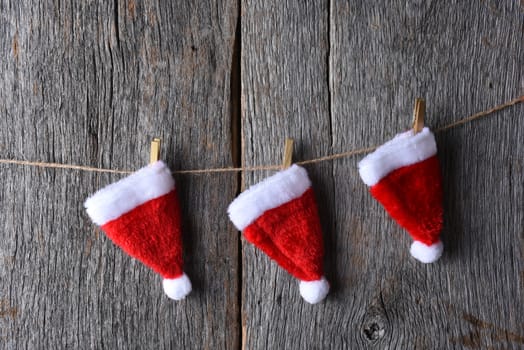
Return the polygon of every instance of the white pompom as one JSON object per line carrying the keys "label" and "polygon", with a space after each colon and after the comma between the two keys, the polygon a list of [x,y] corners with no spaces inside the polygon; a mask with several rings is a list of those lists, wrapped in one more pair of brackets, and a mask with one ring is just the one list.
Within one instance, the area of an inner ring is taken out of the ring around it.
{"label": "white pompom", "polygon": [[184,272],[183,275],[177,278],[173,279],[163,279],[163,286],[165,294],[170,298],[174,300],[181,300],[185,298],[192,290],[192,286],[190,281],[187,275]]}
{"label": "white pompom", "polygon": [[416,259],[423,263],[432,263],[438,260],[441,256],[443,252],[444,247],[442,242],[440,241],[429,246],[423,243],[418,241],[414,241],[411,246],[410,251],[411,255]]}
{"label": "white pompom", "polygon": [[312,281],[301,281],[299,287],[302,298],[307,302],[311,304],[315,304],[323,300],[327,296],[330,287],[328,281],[323,276],[320,280]]}

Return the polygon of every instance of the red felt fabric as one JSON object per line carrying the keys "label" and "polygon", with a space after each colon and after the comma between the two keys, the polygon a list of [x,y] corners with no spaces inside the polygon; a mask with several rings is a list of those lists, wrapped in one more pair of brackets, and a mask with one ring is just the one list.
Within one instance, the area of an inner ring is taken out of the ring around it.
{"label": "red felt fabric", "polygon": [[103,225],[102,229],[113,242],[131,256],[139,260],[165,278],[173,279],[183,275],[183,270],[180,208],[175,189],[168,193],[138,206],[118,218]]}
{"label": "red felt fabric", "polygon": [[319,280],[323,275],[323,257],[324,253],[321,227],[316,203],[313,191],[310,187],[302,196],[278,207],[265,212],[243,231],[245,238],[259,248],[296,278],[305,281]]}
{"label": "red felt fabric", "polygon": [[390,173],[376,184],[370,188],[371,194],[381,203],[392,218],[396,220],[399,225],[406,229],[414,240],[430,245],[438,242],[443,225],[443,218],[441,176],[439,162],[436,155],[421,162],[408,166],[400,168]]}

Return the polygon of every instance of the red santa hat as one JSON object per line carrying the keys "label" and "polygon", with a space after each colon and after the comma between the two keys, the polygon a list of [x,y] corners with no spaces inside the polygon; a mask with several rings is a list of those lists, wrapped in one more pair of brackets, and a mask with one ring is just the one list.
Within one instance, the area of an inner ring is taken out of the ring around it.
{"label": "red santa hat", "polygon": [[381,203],[392,218],[396,220],[399,225],[406,229],[414,240],[410,250],[412,256],[424,263],[431,263],[439,259],[443,251],[443,245],[440,239],[440,234],[443,224],[443,218],[441,176],[435,137],[427,127],[415,134],[412,130],[399,134],[359,162],[359,172],[362,179],[370,188],[371,194]]}
{"label": "red santa hat", "polygon": [[182,269],[182,247],[179,204],[176,193],[175,182],[170,171],[162,161],[158,161],[141,169],[127,177],[100,190],[86,200],[85,205],[88,214],[94,223],[100,226],[109,238],[129,255],[137,259],[152,269],[163,277],[163,288],[168,297],[177,300],[183,299],[191,290],[191,284],[189,279]]}
{"label": "red santa hat", "polygon": [[322,301],[326,296],[329,290],[329,285],[323,274],[323,243],[321,227],[313,191],[306,170],[299,166],[293,165],[287,169],[281,171],[244,191],[231,203],[228,209],[229,217],[236,227],[243,232],[245,238],[259,248],[295,277],[301,281],[299,288],[301,296],[308,302],[312,304]]}

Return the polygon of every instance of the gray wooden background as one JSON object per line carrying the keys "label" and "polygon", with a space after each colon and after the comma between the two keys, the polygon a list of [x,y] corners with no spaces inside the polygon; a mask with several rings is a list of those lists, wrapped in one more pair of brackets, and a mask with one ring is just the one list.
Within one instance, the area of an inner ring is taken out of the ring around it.
{"label": "gray wooden background", "polygon": [[[388,1],[217,0],[199,1],[78,0],[66,1],[0,0],[0,158],[67,163],[119,169],[137,169],[148,161],[149,141],[154,135],[163,138],[163,157],[173,170],[212,167],[280,163],[285,136],[295,138],[295,161],[382,143],[408,127],[415,97],[427,100],[427,124],[433,129],[524,94],[524,2],[516,0]],[[437,134],[445,194],[444,257],[434,265],[421,265],[408,256],[410,239],[369,195],[355,168],[360,156],[307,166],[315,186],[325,235],[326,273],[333,290],[324,303],[310,306],[299,297],[297,281],[242,239],[227,218],[226,207],[239,191],[273,173],[268,171],[240,174],[176,175],[183,210],[186,271],[193,281],[194,291],[184,302],[172,302],[163,295],[160,278],[116,248],[88,219],[81,204],[90,193],[122,176],[0,164],[0,349],[524,349],[524,105],[520,105],[464,126]]]}

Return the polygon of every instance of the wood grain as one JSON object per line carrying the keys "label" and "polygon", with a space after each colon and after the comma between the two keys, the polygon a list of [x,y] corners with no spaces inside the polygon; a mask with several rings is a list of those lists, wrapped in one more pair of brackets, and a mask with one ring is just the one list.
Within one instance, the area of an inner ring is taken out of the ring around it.
{"label": "wood grain", "polygon": [[[154,136],[162,137],[162,157],[174,169],[232,165],[230,79],[238,9],[237,1],[187,1],[159,2],[134,0],[53,2],[1,0],[0,8],[0,156],[4,158],[58,162],[124,169],[136,169],[148,163],[150,142]],[[184,301],[176,303],[164,296],[160,277],[123,253],[91,224],[82,206],[86,197],[99,188],[121,177],[64,170],[0,166],[0,225],[3,237],[0,243],[0,349],[204,349],[235,348],[239,345],[238,266],[238,237],[222,211],[237,191],[237,179],[228,175],[176,177],[183,214],[186,271],[193,282],[194,292]]]}
{"label": "wood grain", "polygon": [[[239,165],[281,164],[285,138],[295,139],[293,159],[297,161],[382,143],[400,131],[410,128],[414,99],[421,96],[427,102],[426,125],[436,128],[524,93],[523,5],[517,1],[370,1],[230,0],[157,2],[136,0],[52,2],[0,0],[0,158],[92,165],[117,169],[137,169],[148,162],[151,137],[162,137],[162,156],[174,170]],[[326,246],[326,274],[333,288],[326,301],[314,306],[303,303],[298,291],[298,282],[237,234],[224,211],[238,191],[272,174],[272,170],[242,174],[182,175],[176,177],[183,210],[186,271],[193,281],[194,291],[184,302],[175,303],[164,297],[159,277],[117,249],[88,219],[81,205],[88,194],[122,176],[5,165],[0,166],[0,333],[0,348],[11,349],[517,349],[524,347],[524,215],[523,158],[523,104],[437,135],[445,192],[445,256],[435,265],[421,265],[409,257],[409,238],[371,197],[355,171],[359,157],[307,165],[319,205]]]}
{"label": "wood grain", "polygon": [[[242,108],[243,164],[247,166],[258,164],[280,164],[286,136],[295,139],[293,160],[297,161],[331,153],[333,138],[330,116],[330,98],[328,81],[329,29],[328,2],[308,2],[289,0],[268,2],[252,1],[242,1]],[[331,325],[326,323],[334,314],[333,302],[339,293],[339,281],[333,280],[333,292],[329,302],[314,306],[304,303],[299,295],[298,282],[290,276],[249,243],[243,242],[242,265],[242,318],[244,329],[244,349],[305,349],[328,348],[332,345],[344,345],[330,342],[331,326],[344,329],[344,324]],[[321,203],[322,223],[325,227],[325,239],[331,247],[335,237],[333,172],[333,164],[328,162],[308,167],[310,177],[315,184],[316,195]],[[261,180],[273,172],[245,173],[243,184],[248,186]],[[326,259],[329,275],[332,276],[332,264],[338,252],[330,251]],[[337,303],[346,303],[342,298]]]}
{"label": "wood grain", "polygon": [[[242,272],[244,345],[246,349],[490,349],[518,349],[524,346],[523,290],[524,276],[523,250],[524,190],[522,185],[524,150],[522,145],[524,125],[521,105],[489,118],[438,134],[437,139],[444,180],[445,202],[444,257],[434,265],[422,265],[409,257],[409,236],[392,221],[368,193],[356,170],[358,157],[308,167],[315,186],[325,232],[327,276],[332,282],[333,291],[322,305],[310,306],[301,301],[295,280],[249,244],[243,243]],[[417,97],[425,98],[427,103],[426,125],[435,128],[520,95],[523,90],[524,43],[522,28],[522,5],[517,2],[404,1],[385,4],[381,1],[351,2],[344,1],[306,2],[288,0],[268,2],[246,1],[242,3],[242,128],[245,165],[278,163],[284,138],[292,135],[299,145],[294,159],[298,160],[383,143],[397,133],[411,127],[413,104]],[[247,174],[242,185],[249,186],[269,174]]]}

